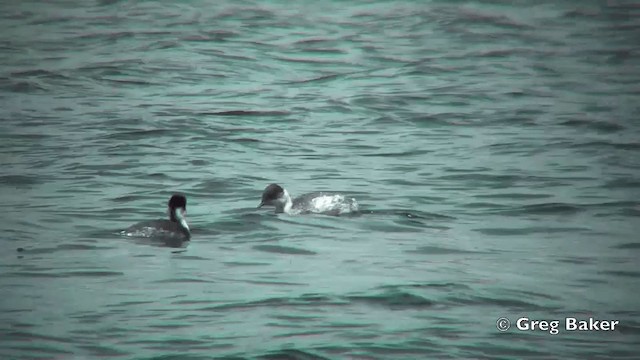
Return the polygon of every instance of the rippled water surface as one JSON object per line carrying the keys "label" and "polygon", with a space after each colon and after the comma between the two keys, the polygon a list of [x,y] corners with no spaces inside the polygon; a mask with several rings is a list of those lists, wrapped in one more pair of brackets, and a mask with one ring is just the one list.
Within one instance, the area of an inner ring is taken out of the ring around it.
{"label": "rippled water surface", "polygon": [[[640,349],[639,260],[640,204],[640,7],[634,1],[262,1],[40,1],[3,1],[0,6],[0,192],[4,211],[0,239],[0,359],[211,359],[388,359],[637,358]],[[356,198],[364,212],[357,216],[287,216],[256,209],[264,186],[277,181],[294,195],[314,191],[340,191]],[[119,231],[139,221],[164,217],[167,198],[176,191],[186,193],[193,240],[178,250],[153,240],[120,236]],[[517,331],[515,322],[522,317],[551,320],[569,317],[619,320],[615,331],[581,332]],[[509,317],[513,328],[501,333],[495,326],[498,318]]]}

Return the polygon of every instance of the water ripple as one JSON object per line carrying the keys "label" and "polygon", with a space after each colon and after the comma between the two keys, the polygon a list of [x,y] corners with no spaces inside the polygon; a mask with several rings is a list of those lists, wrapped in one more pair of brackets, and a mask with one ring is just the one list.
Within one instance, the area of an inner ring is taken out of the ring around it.
{"label": "water ripple", "polygon": [[[638,127],[640,8],[631,2],[586,3],[484,1],[263,2],[134,2],[102,0],[91,2],[5,2],[0,5],[0,153],[0,191],[5,209],[0,241],[0,286],[7,290],[0,300],[0,358],[280,359],[493,358],[633,358],[637,351],[640,318],[635,294],[640,276],[637,269],[640,151]],[[340,191],[358,199],[362,212],[344,217],[290,216],[255,209],[265,185],[272,182],[285,184],[292,195],[315,191]],[[119,231],[139,222],[167,217],[166,201],[175,191],[186,194],[193,241],[181,244],[120,236]],[[591,335],[564,331],[555,342],[545,332],[496,331],[495,320],[504,315],[513,320],[524,315],[545,320],[575,316],[619,319],[619,331]]]}

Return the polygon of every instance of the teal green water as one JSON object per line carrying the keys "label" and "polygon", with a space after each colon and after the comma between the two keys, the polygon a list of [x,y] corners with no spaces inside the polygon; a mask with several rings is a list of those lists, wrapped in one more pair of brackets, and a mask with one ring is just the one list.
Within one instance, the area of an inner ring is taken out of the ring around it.
{"label": "teal green water", "polygon": [[[0,3],[0,194],[3,205],[0,245],[0,359],[392,359],[637,358],[640,341],[639,271],[640,239],[640,131],[638,125],[640,86],[640,9],[632,1],[394,1],[265,2],[163,1],[108,1],[8,2]],[[355,197],[364,211],[360,216],[286,216],[256,209],[264,186],[277,181],[295,195],[313,191],[340,191]],[[156,241],[120,236],[119,231],[139,221],[164,217],[167,198],[175,191],[186,193],[193,240],[182,249],[169,248]],[[520,317],[548,321],[572,318],[620,321],[614,331],[521,331],[515,324]],[[509,317],[511,329],[498,332],[496,320]]]}

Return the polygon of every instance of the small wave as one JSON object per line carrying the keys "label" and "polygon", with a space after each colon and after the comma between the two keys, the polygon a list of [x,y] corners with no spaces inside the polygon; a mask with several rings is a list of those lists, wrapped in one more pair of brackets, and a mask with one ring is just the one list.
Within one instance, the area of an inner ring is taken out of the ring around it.
{"label": "small wave", "polygon": [[146,199],[146,197],[141,195],[123,195],[112,199],[112,201],[119,203],[129,203]]}
{"label": "small wave", "polygon": [[440,214],[414,210],[400,209],[377,209],[375,210],[361,210],[360,213],[362,214],[375,215],[389,215],[398,216],[411,219],[438,220],[453,220],[457,218],[451,216]]}
{"label": "small wave", "polygon": [[549,198],[554,196],[550,194],[536,193],[537,194],[531,193],[496,193],[494,194],[485,194],[475,195],[475,197],[480,198],[506,199],[536,199]]}
{"label": "small wave", "polygon": [[458,283],[449,283],[451,282],[439,283],[434,282],[432,283],[417,283],[413,284],[393,285],[383,285],[378,288],[385,290],[398,291],[406,288],[411,289],[434,289],[446,291],[463,290],[468,290],[471,288],[466,285]]}
{"label": "small wave", "polygon": [[510,236],[519,235],[542,234],[578,233],[578,232],[589,231],[589,228],[571,227],[558,227],[530,226],[532,227],[508,228],[477,228],[473,230],[481,233],[485,235],[496,236]]}
{"label": "small wave", "polygon": [[36,359],[41,359],[43,355],[48,356],[47,358],[52,358],[50,356],[54,356],[63,355],[70,356],[74,353],[69,351],[58,349],[57,347],[46,345],[33,344],[29,344],[21,345],[13,344],[5,347],[8,350],[18,350],[16,351],[31,353],[31,356],[27,358]]}
{"label": "small wave", "polygon": [[459,296],[455,297],[449,297],[447,300],[453,303],[461,304],[469,306],[485,306],[489,305],[502,307],[514,311],[549,311],[556,310],[555,307],[545,306],[539,305],[530,301],[526,301],[521,298],[492,297],[482,296],[476,296],[464,297]]}
{"label": "small wave", "polygon": [[604,133],[611,133],[620,131],[624,130],[624,127],[618,124],[608,122],[592,120],[585,120],[573,119],[561,123],[561,125],[572,127],[576,127],[589,129]]}
{"label": "small wave", "polygon": [[181,42],[223,42],[238,36],[238,33],[234,32],[220,30],[218,31],[212,31],[204,32],[200,34],[189,35],[181,38]]}
{"label": "small wave", "polygon": [[2,84],[1,87],[10,92],[30,94],[31,93],[41,93],[47,90],[45,86],[34,80],[25,80],[21,81],[11,81],[6,85]]}
{"label": "small wave", "polygon": [[226,266],[235,267],[245,267],[264,266],[268,266],[272,265],[270,263],[260,262],[239,261],[234,261],[230,262],[226,262],[222,263]]}
{"label": "small wave", "polygon": [[330,60],[315,58],[304,58],[284,57],[276,57],[275,59],[279,61],[285,62],[296,63],[313,64],[318,65],[341,65],[346,64],[346,62],[337,60]]}
{"label": "small wave", "polygon": [[395,158],[417,156],[429,154],[435,152],[432,150],[411,150],[409,151],[397,152],[375,153],[361,154],[358,156],[367,157],[391,157]]}
{"label": "small wave", "polygon": [[596,259],[590,258],[571,256],[573,257],[563,257],[556,260],[559,262],[572,264],[581,265],[594,264],[598,261]]}
{"label": "small wave", "polygon": [[575,204],[561,203],[542,203],[536,204],[526,205],[495,210],[493,212],[505,215],[514,215],[527,214],[546,215],[575,214],[587,210],[587,207]]}
{"label": "small wave", "polygon": [[48,272],[26,271],[21,271],[17,272],[11,272],[4,275],[11,276],[19,277],[46,278],[57,278],[80,277],[102,277],[121,276],[125,274],[123,272],[111,271],[81,271],[59,272]]}
{"label": "small wave", "polygon": [[640,271],[633,271],[613,270],[609,270],[607,271],[602,271],[598,272],[601,274],[610,275],[616,277],[623,277],[640,278]]}
{"label": "small wave", "polygon": [[[636,336],[640,335],[640,323],[637,322],[632,320],[621,324],[620,325],[617,329],[621,334],[630,335],[636,335]],[[630,357],[636,356],[635,352],[632,356],[630,353]],[[633,314],[637,316],[637,313]]]}
{"label": "small wave", "polygon": [[113,347],[97,345],[86,345],[78,345],[78,347],[89,352],[93,355],[100,357],[114,357],[132,355],[128,352],[117,349]]}
{"label": "small wave", "polygon": [[612,248],[619,249],[640,249],[640,242],[634,242],[630,243],[626,243],[613,246],[612,247]]}
{"label": "small wave", "polygon": [[624,142],[602,141],[590,141],[588,142],[584,142],[571,144],[568,146],[572,148],[583,149],[595,149],[602,148],[606,149],[625,150],[640,150],[640,143],[636,142],[630,142],[626,143]]}
{"label": "small wave", "polygon": [[581,18],[592,19],[600,17],[602,15],[602,11],[597,8],[587,9],[589,8],[584,8],[580,9],[575,9],[567,11],[563,13],[563,17],[574,19]]}
{"label": "small wave", "polygon": [[279,307],[305,307],[310,306],[314,307],[331,306],[343,306],[349,303],[348,302],[340,299],[318,294],[304,294],[298,297],[288,297],[270,298],[248,302],[237,302],[218,305],[197,309],[200,311],[220,311],[224,312],[231,311],[262,307],[274,308]]}
{"label": "small wave", "polygon": [[[119,140],[135,140],[152,138],[156,138],[165,135],[170,135],[174,133],[174,129],[134,129],[121,131],[117,131],[117,129],[113,129],[116,130],[111,134],[110,134],[102,138],[108,139]],[[120,148],[120,146],[117,147]]]}
{"label": "small wave", "polygon": [[465,181],[482,182],[486,182],[503,183],[506,187],[508,183],[509,184],[513,184],[518,181],[525,180],[528,178],[526,176],[516,175],[493,174],[475,173],[468,174],[462,174],[442,175],[437,178],[438,180],[453,181],[457,181],[461,180]]}
{"label": "small wave", "polygon": [[54,342],[61,343],[70,344],[74,342],[74,340],[66,337],[55,336],[49,335],[43,335],[35,332],[19,331],[12,331],[3,334],[4,340],[9,340],[18,342],[25,341],[29,341],[38,340],[48,342]]}
{"label": "small wave", "polygon": [[245,143],[252,143],[261,142],[261,140],[252,138],[236,138],[230,140],[234,142]]}
{"label": "small wave", "polygon": [[265,360],[328,360],[330,359],[322,356],[305,351],[294,349],[287,349],[278,351],[270,352],[266,354],[257,356],[256,359]]}
{"label": "small wave", "polygon": [[173,278],[171,279],[166,279],[154,281],[154,283],[165,284],[169,284],[176,283],[174,284],[189,283],[215,283],[215,281],[208,280],[200,278]]}
{"label": "small wave", "polygon": [[317,253],[312,251],[291,247],[286,246],[272,245],[257,245],[252,248],[260,251],[269,252],[282,254],[297,255],[317,255]]}
{"label": "small wave", "polygon": [[144,86],[155,85],[160,85],[160,83],[150,81],[141,79],[126,79],[110,78],[105,76],[100,79],[102,81],[114,83],[118,85],[131,85],[134,87]]}
{"label": "small wave", "polygon": [[330,74],[328,75],[324,75],[317,77],[316,77],[309,79],[293,81],[285,82],[281,83],[282,85],[293,84],[300,84],[317,83],[321,83],[334,80],[344,75],[342,74]]}
{"label": "small wave", "polygon": [[202,115],[227,116],[283,116],[291,114],[285,111],[259,111],[237,110],[228,110],[230,111],[208,112],[200,112],[197,114]]}
{"label": "small wave", "polygon": [[122,236],[132,238],[142,244],[165,247],[178,248],[185,248],[191,241],[186,240],[182,234],[180,234],[151,227],[142,227],[142,228],[122,230],[118,234]]}
{"label": "small wave", "polygon": [[107,307],[126,307],[136,305],[145,305],[155,303],[152,301],[126,301],[116,304],[109,304],[104,306]]}
{"label": "small wave", "polygon": [[625,189],[640,188],[640,180],[636,179],[626,178],[621,178],[609,181],[605,184],[606,189],[607,188],[614,189]]}
{"label": "small wave", "polygon": [[100,246],[80,244],[75,244],[62,244],[55,247],[42,247],[38,248],[20,247],[16,249],[19,252],[26,254],[49,254],[54,253],[59,251],[82,250],[86,250],[90,251],[101,250],[112,249],[112,247],[104,246]]}
{"label": "small wave", "polygon": [[299,283],[280,281],[268,281],[262,280],[263,281],[254,280],[245,280],[242,282],[249,284],[261,285],[276,286],[280,287],[281,286],[304,286],[307,284],[303,283]]}
{"label": "small wave", "polygon": [[434,302],[423,297],[403,291],[390,291],[386,293],[377,295],[355,295],[347,296],[346,299],[352,302],[357,302],[386,307],[392,310],[408,309],[412,309],[428,307],[433,307]]}
{"label": "small wave", "polygon": [[65,277],[104,277],[119,276],[123,276],[124,274],[123,272],[115,271],[71,271],[73,272],[68,272],[61,274]]}
{"label": "small wave", "polygon": [[434,305],[433,301],[417,295],[404,291],[391,290],[381,294],[373,295],[350,295],[333,298],[318,294],[305,294],[295,298],[272,298],[245,303],[234,303],[218,305],[200,309],[203,311],[228,311],[237,310],[255,307],[285,307],[308,306],[334,306],[338,305],[343,306],[355,303],[362,303],[375,306],[382,306],[394,310],[430,307]]}
{"label": "small wave", "polygon": [[207,261],[211,261],[212,259],[213,258],[202,257],[204,256],[191,255],[187,255],[181,254],[184,252],[177,252],[181,255],[177,255],[176,258],[186,260],[190,260]]}
{"label": "small wave", "polygon": [[640,217],[640,207],[637,207],[633,208],[628,208],[622,209],[618,212],[620,215],[632,217]]}
{"label": "small wave", "polygon": [[412,250],[406,250],[405,252],[409,253],[413,253],[433,255],[445,255],[466,254],[487,254],[491,252],[478,251],[450,248],[438,246],[423,246]]}
{"label": "small wave", "polygon": [[36,176],[20,175],[2,175],[0,178],[0,184],[9,186],[20,187],[24,187],[28,188],[34,185],[40,184],[44,181]]}
{"label": "small wave", "polygon": [[35,69],[31,70],[27,70],[16,72],[11,73],[11,78],[33,78],[31,77],[40,78],[63,79],[69,79],[68,77],[58,72],[51,71],[40,69]]}

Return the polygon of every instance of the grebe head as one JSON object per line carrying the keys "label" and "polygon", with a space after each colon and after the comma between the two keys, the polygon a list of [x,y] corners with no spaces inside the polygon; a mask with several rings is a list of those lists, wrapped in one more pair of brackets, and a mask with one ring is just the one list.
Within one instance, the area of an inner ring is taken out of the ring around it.
{"label": "grebe head", "polygon": [[170,199],[168,203],[168,207],[169,217],[170,221],[178,223],[183,233],[190,239],[190,229],[187,222],[185,217],[187,201],[185,196],[180,194],[174,194]]}
{"label": "grebe head", "polygon": [[266,206],[274,206],[278,209],[283,209],[287,204],[290,200],[286,190],[277,184],[269,184],[263,192],[261,202],[258,207],[259,208]]}

